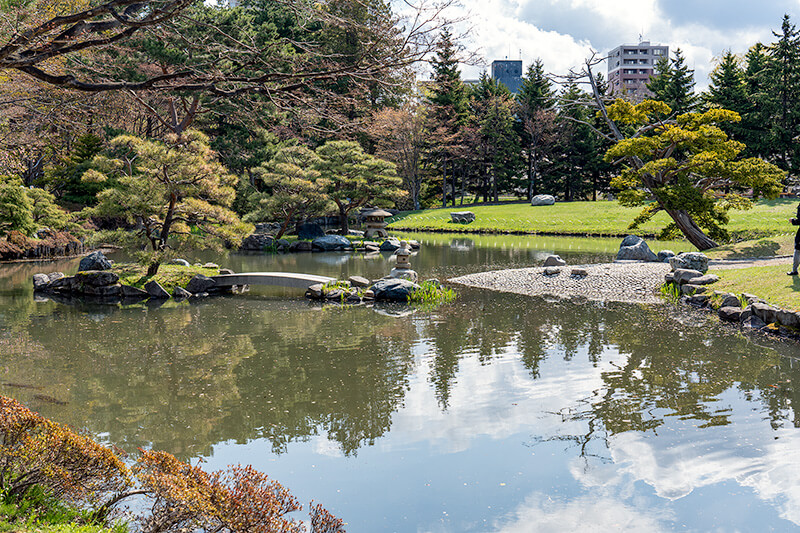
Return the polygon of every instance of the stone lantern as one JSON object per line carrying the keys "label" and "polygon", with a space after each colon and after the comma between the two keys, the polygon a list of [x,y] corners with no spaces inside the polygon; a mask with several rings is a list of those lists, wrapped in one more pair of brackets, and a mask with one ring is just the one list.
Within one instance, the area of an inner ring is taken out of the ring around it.
{"label": "stone lantern", "polygon": [[391,270],[390,277],[395,278],[400,278],[409,280],[413,282],[417,281],[418,277],[417,273],[411,269],[410,259],[411,253],[410,247],[406,241],[401,241],[399,249],[395,253],[396,259],[397,261],[395,267]]}
{"label": "stone lantern", "polygon": [[392,214],[382,209],[375,209],[361,213],[366,217],[366,228],[364,236],[366,239],[377,237],[388,238],[388,233],[386,229],[387,224],[384,219],[393,215]]}

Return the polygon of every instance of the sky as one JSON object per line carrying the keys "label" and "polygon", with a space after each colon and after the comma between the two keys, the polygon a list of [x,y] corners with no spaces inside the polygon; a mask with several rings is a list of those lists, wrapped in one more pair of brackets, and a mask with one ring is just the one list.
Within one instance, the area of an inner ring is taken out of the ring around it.
{"label": "sky", "polygon": [[468,42],[463,43],[484,60],[485,66],[463,65],[462,77],[466,79],[476,78],[495,59],[522,59],[524,69],[537,58],[541,58],[548,73],[565,74],[572,67],[578,67],[594,51],[604,55],[620,44],[639,43],[639,35],[653,44],[665,44],[682,50],[689,66],[695,70],[696,88],[701,91],[708,86],[708,73],[714,69],[714,62],[726,49],[740,55],[756,42],[773,43],[772,31],[779,31],[784,13],[788,13],[795,24],[800,23],[800,0],[461,0],[470,25]]}

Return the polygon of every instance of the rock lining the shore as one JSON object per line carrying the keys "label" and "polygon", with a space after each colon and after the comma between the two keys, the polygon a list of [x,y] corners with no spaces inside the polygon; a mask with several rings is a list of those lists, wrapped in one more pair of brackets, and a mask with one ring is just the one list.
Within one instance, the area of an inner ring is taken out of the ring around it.
{"label": "rock lining the shore", "polygon": [[618,262],[592,265],[576,265],[582,270],[586,272],[586,276],[575,276],[564,270],[555,275],[545,275],[545,268],[541,267],[484,272],[453,278],[448,281],[466,286],[532,296],[552,296],[565,299],[578,298],[585,298],[590,300],[650,304],[663,302],[658,290],[664,284],[664,276],[671,270],[667,263]]}

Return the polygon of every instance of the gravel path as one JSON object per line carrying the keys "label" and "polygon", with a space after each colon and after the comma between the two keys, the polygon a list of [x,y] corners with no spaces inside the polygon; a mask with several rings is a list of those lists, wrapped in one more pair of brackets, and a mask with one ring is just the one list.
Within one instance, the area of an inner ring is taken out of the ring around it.
{"label": "gravel path", "polygon": [[[664,276],[670,269],[669,264],[661,263],[616,262],[592,265],[561,266],[559,275],[548,276],[544,274],[545,267],[493,271],[468,275],[450,279],[450,282],[467,286],[525,295],[538,296],[549,295],[562,298],[582,297],[591,300],[636,303],[658,303],[663,301],[658,294],[658,290],[664,281]],[[587,276],[571,276],[571,272],[574,267],[586,270]]]}

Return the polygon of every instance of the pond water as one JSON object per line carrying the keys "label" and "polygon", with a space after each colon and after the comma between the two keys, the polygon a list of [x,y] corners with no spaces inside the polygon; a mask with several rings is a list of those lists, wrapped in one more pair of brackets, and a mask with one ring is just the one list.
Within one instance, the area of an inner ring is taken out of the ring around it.
{"label": "pond water", "polygon": [[[794,409],[800,380],[797,344],[742,335],[704,314],[662,306],[562,302],[460,288],[458,300],[433,310],[393,306],[325,307],[255,288],[248,294],[155,306],[66,305],[34,300],[30,276],[37,271],[76,271],[76,260],[47,265],[17,264],[0,266],[0,393],[18,398],[47,417],[88,430],[100,439],[132,452],[138,445],[166,450],[184,459],[204,458],[210,470],[246,462],[278,479],[304,503],[314,499],[347,522],[348,532],[577,531],[800,531],[800,418]],[[619,240],[421,235],[424,246],[411,262],[422,277],[444,278],[488,269],[537,265],[548,253],[558,253],[571,264],[606,261],[615,253]],[[392,257],[332,254],[215,257],[220,264],[238,271],[283,270],[329,275],[378,277],[391,270]]]}

